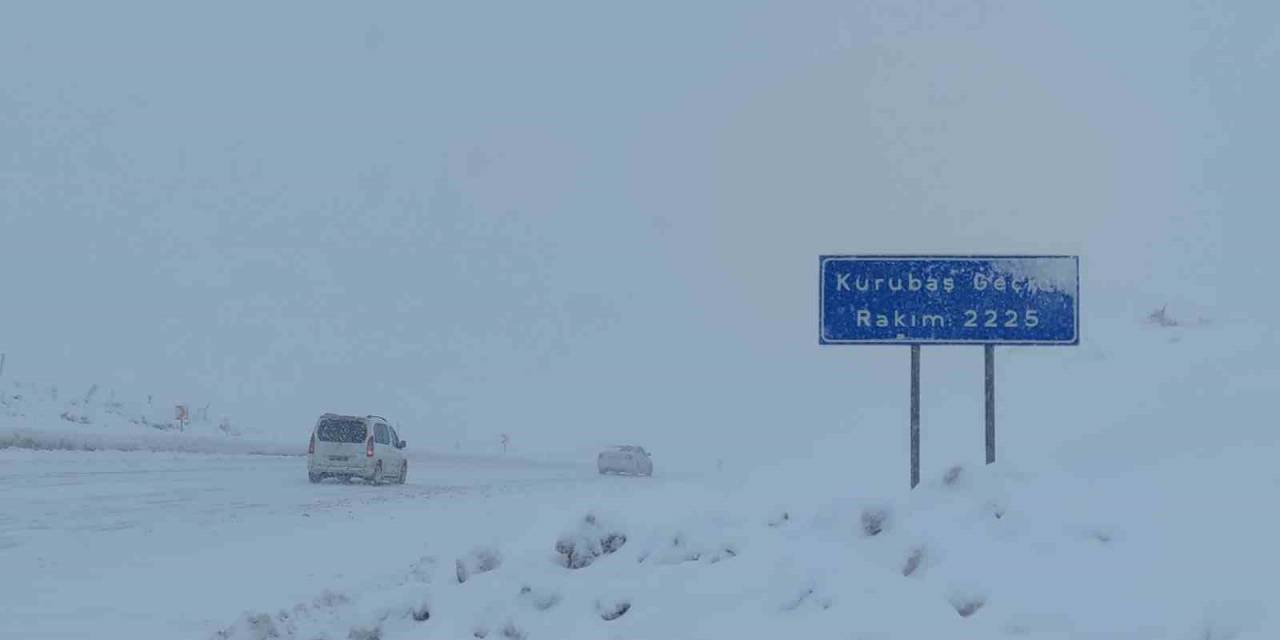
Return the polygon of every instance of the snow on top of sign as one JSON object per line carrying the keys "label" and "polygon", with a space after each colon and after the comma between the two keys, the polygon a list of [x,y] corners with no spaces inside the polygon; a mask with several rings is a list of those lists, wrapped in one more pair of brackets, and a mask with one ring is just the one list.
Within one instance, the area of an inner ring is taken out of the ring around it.
{"label": "snow on top of sign", "polygon": [[1033,285],[1040,291],[1062,293],[1073,296],[1077,295],[1077,264],[1075,259],[1070,257],[1055,257],[1051,258],[1012,258],[993,261],[993,269],[1008,278],[1018,280],[1025,280]]}

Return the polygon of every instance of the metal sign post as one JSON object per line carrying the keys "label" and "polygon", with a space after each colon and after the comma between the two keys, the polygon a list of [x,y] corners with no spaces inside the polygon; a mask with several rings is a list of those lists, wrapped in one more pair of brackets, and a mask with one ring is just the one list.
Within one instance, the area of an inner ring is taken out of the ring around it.
{"label": "metal sign post", "polygon": [[920,370],[920,346],[912,344],[911,348],[910,417],[910,487],[914,488],[919,482],[919,449],[920,441],[919,426],[920,416],[919,412]]}
{"label": "metal sign post", "polygon": [[1079,260],[1077,256],[820,256],[819,345],[907,345],[911,346],[910,482],[912,489],[919,483],[919,389],[920,349],[921,345],[983,345],[985,377],[985,457],[987,465],[995,461],[995,345],[1075,345],[1079,343]]}
{"label": "metal sign post", "polygon": [[986,465],[995,462],[995,385],[994,360],[994,345],[988,344],[984,346],[985,374],[985,441]]}

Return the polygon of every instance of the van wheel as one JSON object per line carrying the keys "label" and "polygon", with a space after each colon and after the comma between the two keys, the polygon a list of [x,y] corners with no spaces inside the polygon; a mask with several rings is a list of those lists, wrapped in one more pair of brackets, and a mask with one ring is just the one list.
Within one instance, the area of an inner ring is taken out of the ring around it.
{"label": "van wheel", "polygon": [[397,480],[397,484],[405,484],[407,477],[407,461],[403,462],[400,474]]}
{"label": "van wheel", "polygon": [[380,485],[383,481],[383,469],[382,462],[378,461],[375,466],[370,482],[372,485]]}
{"label": "van wheel", "polygon": [[309,472],[308,476],[311,483],[319,483],[323,479],[323,475],[317,473]]}

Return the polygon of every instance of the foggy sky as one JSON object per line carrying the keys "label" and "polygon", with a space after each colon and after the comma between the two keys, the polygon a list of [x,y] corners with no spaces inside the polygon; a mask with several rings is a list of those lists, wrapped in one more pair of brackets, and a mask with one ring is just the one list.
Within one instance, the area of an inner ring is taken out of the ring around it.
{"label": "foggy sky", "polygon": [[779,423],[816,433],[839,428],[844,410],[821,402],[845,368],[866,379],[903,364],[896,350],[821,352],[815,344],[816,256],[821,253],[1078,253],[1083,257],[1086,323],[1091,314],[1140,314],[1147,303],[1261,313],[1279,307],[1257,282],[1275,280],[1261,260],[1274,238],[1280,11],[1273,3],[763,2],[386,6],[234,3],[192,8],[158,2],[6,5],[0,18],[0,348],[9,354],[8,376],[198,403],[271,433],[302,434],[327,410],[392,415],[431,444],[484,443],[509,430],[515,445],[582,445],[617,440],[782,439]]}

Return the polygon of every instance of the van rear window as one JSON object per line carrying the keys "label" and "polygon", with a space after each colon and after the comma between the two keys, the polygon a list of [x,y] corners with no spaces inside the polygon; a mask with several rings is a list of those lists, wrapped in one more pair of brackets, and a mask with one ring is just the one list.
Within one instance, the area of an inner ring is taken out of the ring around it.
{"label": "van rear window", "polygon": [[363,421],[356,419],[328,419],[321,422],[317,430],[318,439],[325,442],[348,443],[363,443],[366,438],[366,427]]}

